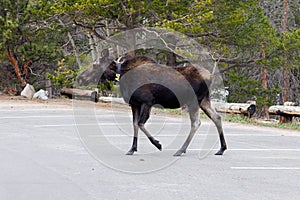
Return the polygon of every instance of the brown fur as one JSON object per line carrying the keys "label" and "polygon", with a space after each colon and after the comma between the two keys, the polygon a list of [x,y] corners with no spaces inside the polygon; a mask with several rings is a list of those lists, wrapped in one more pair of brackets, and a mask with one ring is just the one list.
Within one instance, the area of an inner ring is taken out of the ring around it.
{"label": "brown fur", "polygon": [[150,142],[160,150],[162,147],[158,140],[154,139],[144,126],[150,115],[151,107],[156,104],[159,104],[166,108],[178,108],[187,105],[191,121],[191,129],[188,137],[182,146],[173,156],[179,156],[184,153],[189,145],[200,124],[199,117],[199,107],[203,110],[206,115],[214,122],[218,130],[221,146],[220,150],[215,155],[222,155],[226,148],[226,144],[221,123],[221,118],[211,106],[209,95],[209,87],[211,80],[211,73],[202,67],[195,65],[189,65],[185,67],[173,67],[161,65],[151,58],[144,56],[135,56],[137,57],[127,59],[122,63],[118,63],[121,77],[120,82],[120,90],[125,101],[131,105],[133,115],[134,133],[132,148],[128,151],[127,155],[132,155],[136,150],[137,152],[138,129],[141,129],[146,135],[149,138]]}
{"label": "brown fur", "polygon": [[139,66],[146,65],[160,66],[161,67],[174,69],[184,76],[189,82],[191,81],[198,80],[196,81],[202,80],[207,82],[208,84],[211,80],[212,76],[210,72],[206,69],[198,65],[191,65],[180,67],[174,67],[162,65],[158,63],[153,59],[149,57],[145,56],[137,56],[131,59],[126,59],[126,61],[122,64],[127,67],[123,68],[122,67],[122,72],[125,73],[130,70]]}
{"label": "brown fur", "polygon": [[[145,56],[137,56],[135,57],[130,59],[126,59],[125,61],[122,65],[128,66],[127,67],[122,69],[123,73],[124,73],[130,70],[139,66],[151,63],[155,64],[159,64],[156,61],[149,57]],[[130,61],[130,66],[129,64]]]}

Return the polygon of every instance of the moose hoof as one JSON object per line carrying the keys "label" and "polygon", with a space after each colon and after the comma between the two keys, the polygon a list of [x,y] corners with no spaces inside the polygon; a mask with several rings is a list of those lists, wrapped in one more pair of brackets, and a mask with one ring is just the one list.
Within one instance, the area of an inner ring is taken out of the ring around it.
{"label": "moose hoof", "polygon": [[216,154],[215,152],[215,155],[223,155],[223,151],[219,150]]}
{"label": "moose hoof", "polygon": [[137,152],[137,149],[136,148],[132,148],[125,154],[128,155],[133,155],[136,150]]}
{"label": "moose hoof", "polygon": [[127,152],[126,155],[133,155],[134,153],[134,151],[131,151],[131,150]]}
{"label": "moose hoof", "polygon": [[187,152],[185,150],[179,150],[172,156],[178,156],[176,157],[183,155],[181,154],[185,153]]}
{"label": "moose hoof", "polygon": [[162,145],[158,142],[160,141],[154,140],[153,145],[154,143],[154,147],[155,145],[161,152],[162,148]]}
{"label": "moose hoof", "polygon": [[223,155],[223,154],[226,149],[227,148],[222,148],[216,153],[214,154],[217,155]]}
{"label": "moose hoof", "polygon": [[153,145],[159,149],[161,151],[162,150],[162,146],[159,142],[159,141],[154,139],[153,137],[149,137],[149,139]]}

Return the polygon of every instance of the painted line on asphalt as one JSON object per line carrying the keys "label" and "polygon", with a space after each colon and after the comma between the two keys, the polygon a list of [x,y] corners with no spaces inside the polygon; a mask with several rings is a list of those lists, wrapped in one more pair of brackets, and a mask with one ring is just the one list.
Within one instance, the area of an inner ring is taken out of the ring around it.
{"label": "painted line on asphalt", "polygon": [[[300,153],[300,149],[229,149],[226,151],[299,151]],[[215,150],[220,150],[218,149],[188,149],[188,151],[204,151],[202,150],[206,151]],[[174,151],[179,149],[165,149],[163,150],[167,150]]]}
{"label": "painted line on asphalt", "polygon": [[51,127],[66,127],[81,126],[88,126],[97,125],[99,124],[91,123],[89,124],[64,124],[60,125],[56,124],[44,125],[35,125],[32,127],[37,128],[41,128],[46,127],[44,128]]}
{"label": "painted line on asphalt", "polygon": [[231,169],[236,170],[300,170],[300,167],[230,167]]}
{"label": "painted line on asphalt", "polygon": [[[125,122],[123,123],[95,123],[79,124],[56,124],[40,125],[34,125],[35,128],[48,127],[56,127],[73,126],[87,126],[94,125],[103,126],[107,126],[124,125],[128,125],[132,126],[132,123],[130,122]],[[177,125],[181,123],[167,122],[163,123],[159,122],[152,122],[147,125],[149,125],[153,124],[170,125]]]}
{"label": "painted line on asphalt", "polygon": [[[127,125],[132,126],[132,123],[130,122],[116,123],[112,122],[108,122],[106,123],[95,123],[77,124],[73,124],[75,123],[69,124],[52,124],[36,125],[32,126],[35,128],[39,128],[56,127],[63,127],[82,126],[96,126],[94,125],[101,126],[114,126],[118,125],[122,126],[123,125]],[[226,138],[227,136],[234,137],[284,137],[280,134],[276,134],[276,135],[271,133],[269,134],[250,134],[244,133],[246,134],[242,134],[236,133],[238,134],[225,134]],[[175,122],[163,122],[165,123],[157,122],[152,122],[147,124],[148,125],[179,125],[184,126],[188,124],[179,123]],[[200,128],[197,132],[200,133],[207,132],[207,130],[204,130]],[[41,116],[35,116],[38,118],[43,117]],[[196,135],[200,135],[201,137],[201,133]],[[299,136],[297,135],[291,135],[294,136]]]}
{"label": "painted line on asphalt", "polygon": [[74,117],[74,115],[49,115],[45,116],[41,115],[36,115],[32,116],[12,116],[0,117],[0,119],[24,119],[39,118],[61,118]]}
{"label": "painted line on asphalt", "polygon": [[[38,125],[34,125],[35,128],[50,127],[61,127],[78,126],[89,126],[93,125],[104,126],[126,125],[132,126],[132,122],[126,122],[120,123],[109,122],[105,123],[95,123],[77,124],[50,124]],[[244,133],[246,134],[225,134],[225,136],[230,136],[234,137],[237,136],[256,137],[282,137],[282,135],[281,134],[277,134],[275,135],[271,133],[269,134],[250,134]],[[189,126],[189,124],[180,123],[174,122],[152,122],[147,124],[148,125],[153,125],[151,124],[158,125],[176,125]],[[207,130],[204,130],[200,128],[197,132],[207,132]]]}
{"label": "painted line on asphalt", "polygon": [[[41,118],[67,118],[84,117],[82,116],[87,117],[93,117],[94,119],[95,115],[81,115],[73,114],[71,115],[32,115],[16,116],[10,116],[0,117],[0,121],[2,119],[24,119]],[[118,116],[118,118],[122,117],[127,118],[126,116]],[[103,118],[106,119],[112,119],[110,118]],[[99,117],[97,114],[96,117]],[[180,123],[179,121],[178,124]]]}
{"label": "painted line on asphalt", "polygon": [[[113,138],[114,136],[114,138],[123,137],[130,137],[130,138],[134,136],[130,135],[124,135],[126,134],[122,135],[108,135],[98,134],[100,135],[95,135],[89,136],[95,138],[100,137],[98,138],[103,137],[109,137]],[[154,135],[153,133],[153,136],[158,137],[186,137],[186,135]],[[144,139],[145,138],[147,137],[143,135],[141,136],[140,137]]]}
{"label": "painted line on asphalt", "polygon": [[61,108],[50,108],[48,109],[36,107],[35,109],[29,109],[16,106],[17,107],[6,109],[0,109],[0,112],[18,112],[22,113],[27,112],[33,112],[50,111],[72,111],[75,109]]}

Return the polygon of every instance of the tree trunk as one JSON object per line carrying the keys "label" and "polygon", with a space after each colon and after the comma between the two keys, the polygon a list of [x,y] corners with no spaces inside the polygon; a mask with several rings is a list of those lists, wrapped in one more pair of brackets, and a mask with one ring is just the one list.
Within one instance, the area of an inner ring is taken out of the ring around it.
{"label": "tree trunk", "polygon": [[97,64],[97,60],[98,56],[97,58],[97,53],[94,42],[93,35],[90,33],[88,33],[89,42],[90,50],[91,50],[92,62],[93,64]]}
{"label": "tree trunk", "polygon": [[68,36],[70,41],[73,48],[73,50],[75,57],[77,63],[79,68],[81,68],[82,65],[81,62],[79,55],[77,51],[77,48],[73,38],[70,32],[68,32]]}
{"label": "tree trunk", "polygon": [[29,66],[33,63],[30,61],[26,61],[24,64],[24,68],[23,66],[24,70],[24,73],[26,80],[29,80],[30,76],[29,70]]}
{"label": "tree trunk", "polygon": [[[263,66],[262,73],[262,86],[265,91],[266,91],[268,87],[267,82],[267,69],[264,67]],[[268,120],[269,118],[268,105],[265,105],[263,106],[264,120]],[[264,59],[265,59],[265,49],[264,42],[261,42],[261,58]]]}
{"label": "tree trunk", "polygon": [[288,25],[288,15],[287,11],[288,5],[288,0],[283,0],[283,10],[284,8],[283,13],[284,17],[283,24],[283,29],[284,33],[287,33]]}
{"label": "tree trunk", "polygon": [[[287,61],[287,53],[285,50],[284,55],[283,73],[283,83],[284,91],[283,98],[284,102],[290,101],[289,100],[289,71]],[[288,27],[288,15],[287,10],[288,4],[287,0],[283,0],[283,19],[284,17],[283,24],[283,30],[284,34],[288,34],[287,33]],[[290,117],[289,119],[286,115],[281,115],[280,118],[280,122],[286,122],[290,121]],[[284,35],[284,41],[285,43],[285,38],[286,36]]]}
{"label": "tree trunk", "polygon": [[94,48],[96,53],[96,64],[102,64],[100,63],[101,51],[101,46],[99,44],[99,38],[95,37],[93,37],[94,44]]}
{"label": "tree trunk", "polygon": [[[284,102],[290,101],[289,100],[289,72],[287,62],[287,52],[285,52],[284,59],[284,70],[283,74],[284,88]],[[283,32],[286,34],[288,30],[288,15],[287,10],[288,6],[288,2],[287,0],[283,0],[283,13],[284,17],[283,24]]]}
{"label": "tree trunk", "polygon": [[283,74],[284,84],[284,102],[290,101],[289,100],[289,72],[287,64],[286,58],[283,59],[285,59],[284,64],[284,70]]}
{"label": "tree trunk", "polygon": [[[20,67],[18,62],[13,53],[11,49],[8,47],[7,49],[6,47],[6,52],[8,59],[11,63],[13,66],[15,70],[15,72],[19,81],[20,82],[22,87],[25,87],[27,83],[23,77],[21,71],[20,72]],[[28,67],[28,63],[27,65],[25,61],[26,67]]]}
{"label": "tree trunk", "polygon": [[[73,38],[70,32],[67,33],[67,34],[72,46],[76,61],[80,69],[82,65],[81,63],[81,59],[80,61],[79,55],[77,51],[77,48]],[[66,26],[62,20],[60,19],[58,19],[60,23],[63,27],[67,27]]]}

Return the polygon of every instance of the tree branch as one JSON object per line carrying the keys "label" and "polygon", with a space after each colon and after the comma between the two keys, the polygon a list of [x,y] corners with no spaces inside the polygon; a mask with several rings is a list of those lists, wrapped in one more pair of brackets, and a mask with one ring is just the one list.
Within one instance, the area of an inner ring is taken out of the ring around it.
{"label": "tree branch", "polygon": [[[231,69],[235,68],[236,67],[249,67],[253,65],[256,60],[249,60],[245,62],[231,62],[230,66],[224,69],[220,70],[220,73],[223,73],[230,70]],[[225,62],[223,63],[230,64],[226,62]],[[221,60],[220,62],[222,62]]]}
{"label": "tree branch", "polygon": [[201,33],[197,34],[191,33],[186,33],[184,34],[190,37],[196,38],[197,37],[208,37],[209,36],[218,37],[218,34],[211,32],[207,33]]}
{"label": "tree branch", "polygon": [[116,45],[118,45],[122,47],[127,48],[129,45],[124,42],[125,44],[117,42],[117,41],[112,40],[105,35],[105,34],[97,32],[93,27],[83,24],[74,20],[74,24],[77,26],[81,27],[87,30],[91,33],[95,35],[98,38],[102,40],[105,40]]}

